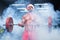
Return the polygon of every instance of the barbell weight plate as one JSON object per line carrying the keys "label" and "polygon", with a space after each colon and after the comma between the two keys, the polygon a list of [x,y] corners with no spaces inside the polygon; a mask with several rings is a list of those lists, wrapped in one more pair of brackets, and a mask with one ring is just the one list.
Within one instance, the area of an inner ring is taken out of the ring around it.
{"label": "barbell weight plate", "polygon": [[13,28],[13,18],[12,17],[8,17],[6,20],[6,28],[8,32],[12,32]]}

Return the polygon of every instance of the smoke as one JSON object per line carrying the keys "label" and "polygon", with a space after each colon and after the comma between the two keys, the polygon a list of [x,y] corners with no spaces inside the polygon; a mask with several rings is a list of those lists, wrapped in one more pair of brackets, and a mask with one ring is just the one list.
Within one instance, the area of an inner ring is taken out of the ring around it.
{"label": "smoke", "polygon": [[[22,34],[23,28],[20,28],[19,26],[13,26],[14,27],[12,33],[8,33],[8,32],[6,32],[6,29],[2,36],[2,35],[0,40],[20,40],[21,37],[20,37],[21,35],[18,34]],[[14,14],[15,14],[15,10],[12,7],[9,7],[7,9],[4,10],[4,12],[3,12],[3,19],[1,21],[2,22],[2,25],[5,24],[6,22],[5,22],[7,17],[12,17],[14,21],[14,24],[16,24],[22,20],[19,18],[19,19],[15,19]],[[2,26],[3,27],[6,28],[6,26]],[[18,20],[18,21],[17,21]],[[22,30],[22,31],[21,30]],[[20,38],[19,38],[20,37]]]}
{"label": "smoke", "polygon": [[[56,24],[54,20],[55,18],[56,20],[56,14],[57,14],[55,10],[54,12],[54,6],[50,3],[45,3],[41,5],[40,3],[41,7],[40,6],[35,4],[35,6],[34,4],[35,8],[33,12],[32,11],[32,15],[34,15],[35,19],[31,24],[32,25],[40,25],[38,26],[33,26],[33,28],[30,28],[30,32],[31,30],[32,32],[31,36],[30,34],[31,40],[60,40],[59,36],[60,38],[60,35],[58,29],[53,29],[54,26],[52,26],[51,31],[50,33],[49,30],[47,23],[48,25],[48,18],[50,15],[53,19],[53,23],[51,24]],[[0,25],[5,24],[6,18],[8,17],[12,17],[14,21],[14,24],[17,24],[22,21],[21,20],[22,16],[27,12],[21,12],[21,10],[16,9],[18,8],[22,8],[20,6],[16,5],[12,6],[14,5],[10,5],[7,9],[5,9],[2,16],[3,18],[2,19],[0,18],[1,19],[0,22],[1,22]],[[24,28],[18,27],[20,26],[15,25],[12,32],[10,33],[6,31],[5,33],[4,31],[4,33],[0,40],[22,40],[22,33],[23,35]],[[29,2],[22,0],[17,0],[19,1],[15,2],[15,4],[22,4],[20,3],[24,4],[26,5],[23,5],[23,8],[25,8],[28,3],[29,5]],[[4,27],[5,29],[5,26],[1,26]]]}
{"label": "smoke", "polygon": [[[30,25],[31,26],[32,24],[32,27],[29,27],[28,31],[29,30],[30,33],[31,31],[30,35],[29,35],[31,40],[60,40],[59,36],[60,36],[59,32],[60,34],[60,30],[56,29],[54,29],[54,26],[51,26],[51,28],[48,27],[48,17],[51,16],[52,18],[52,25],[56,25],[57,23],[56,24],[55,20],[57,16],[56,10],[55,12],[54,10],[54,6],[50,3],[45,3],[43,4],[35,4],[35,8],[33,12],[32,11],[32,15],[33,15],[35,19]],[[41,7],[39,7],[39,5],[43,6]]]}
{"label": "smoke", "polygon": [[[21,22],[21,19],[24,14],[23,12],[19,12],[21,11],[16,8],[20,8],[22,7],[17,7],[14,5],[15,6],[11,5],[9,7],[3,11],[2,19],[1,17],[0,20],[1,18],[0,23],[1,27],[5,27],[3,28],[6,29],[6,26],[1,26],[6,23],[6,18],[11,17],[13,18],[14,24],[17,24]],[[10,33],[6,31],[8,30],[5,30],[5,31],[1,37],[0,40],[22,40],[22,35],[24,30],[25,29],[18,26],[19,25],[14,25],[13,27],[13,31]],[[22,1],[18,0],[18,1],[14,3],[16,4],[22,4],[23,2],[26,3],[26,1],[22,0],[24,1],[20,0]],[[24,6],[25,8],[25,5]]]}

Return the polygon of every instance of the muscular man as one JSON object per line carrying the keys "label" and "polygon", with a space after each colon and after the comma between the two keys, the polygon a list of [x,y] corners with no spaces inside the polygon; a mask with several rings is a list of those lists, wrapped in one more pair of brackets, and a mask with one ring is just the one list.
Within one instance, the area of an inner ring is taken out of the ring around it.
{"label": "muscular man", "polygon": [[23,35],[22,40],[30,40],[29,34],[29,30],[28,32],[29,28],[30,27],[32,27],[28,25],[32,22],[33,18],[33,17],[32,13],[31,13],[34,8],[35,7],[31,4],[29,4],[26,9],[28,10],[28,13],[26,14],[22,17],[22,22],[18,25],[21,26],[25,26],[25,29]]}

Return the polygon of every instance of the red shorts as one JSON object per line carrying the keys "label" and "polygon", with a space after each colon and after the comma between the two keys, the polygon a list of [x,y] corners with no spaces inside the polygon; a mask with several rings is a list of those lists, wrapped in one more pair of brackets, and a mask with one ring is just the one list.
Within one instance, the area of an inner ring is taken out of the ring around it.
{"label": "red shorts", "polygon": [[25,30],[22,37],[22,40],[29,40],[29,36],[28,31]]}

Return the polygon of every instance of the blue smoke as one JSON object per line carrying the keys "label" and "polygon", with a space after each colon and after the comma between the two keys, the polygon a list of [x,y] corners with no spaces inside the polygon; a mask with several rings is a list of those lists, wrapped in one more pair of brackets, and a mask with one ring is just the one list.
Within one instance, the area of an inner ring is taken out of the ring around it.
{"label": "blue smoke", "polygon": [[[56,19],[57,15],[58,12],[54,11],[54,6],[51,3],[44,3],[44,5],[42,5],[42,7],[39,7],[38,5],[34,5],[35,6],[35,10],[32,12],[34,16],[34,14],[36,19],[35,20],[39,22],[36,22],[34,23],[32,22],[33,24],[39,24],[39,25],[42,25],[38,27],[37,25],[34,29],[29,29],[32,30],[35,34],[34,36],[32,35],[33,38],[35,36],[34,40],[60,40],[59,36],[60,37],[60,34],[58,34],[59,32],[58,32],[58,29],[54,29],[52,28],[52,30],[51,33],[48,32],[48,26],[47,26],[47,23],[48,23],[47,21],[48,21],[48,17],[51,16],[53,18],[53,23],[52,24],[58,24],[55,22],[55,19]],[[0,18],[1,20],[0,21],[1,23],[0,24],[3,24],[4,23],[4,25],[7,17],[12,17],[14,21],[14,24],[18,24],[19,22],[21,22],[21,19],[23,15],[26,14],[26,12],[21,12],[21,10],[19,10],[17,8],[21,8],[22,6],[18,6],[18,5],[16,6],[16,5],[13,6],[13,5],[10,5],[7,9],[4,10],[4,12],[3,12],[3,19]],[[14,26],[13,31],[11,33],[8,33],[7,31],[3,35],[0,40],[22,40],[22,34],[23,34],[24,28],[22,28],[18,26]],[[18,0],[17,2],[15,2],[15,4],[25,4],[25,5],[23,5],[23,8],[25,8],[27,4],[29,4],[29,2],[23,0]],[[47,6],[45,6],[47,4]],[[38,8],[40,8],[39,10]],[[43,8],[42,10],[41,8]],[[45,8],[47,8],[46,10]],[[33,40],[32,38],[31,40]],[[4,27],[5,28],[5,26]],[[26,4],[25,3],[26,3]],[[2,22],[3,21],[3,22]]]}

